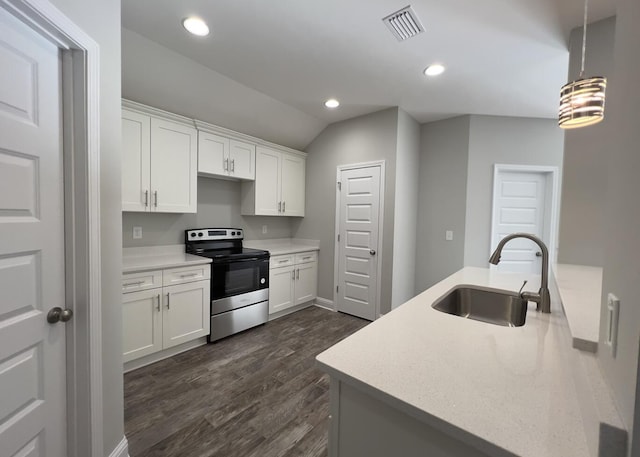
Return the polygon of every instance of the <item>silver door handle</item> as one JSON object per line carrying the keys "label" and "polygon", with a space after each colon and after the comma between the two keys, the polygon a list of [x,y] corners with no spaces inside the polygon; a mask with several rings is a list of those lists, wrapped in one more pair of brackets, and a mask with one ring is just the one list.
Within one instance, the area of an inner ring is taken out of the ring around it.
{"label": "silver door handle", "polygon": [[160,303],[161,299],[161,294],[157,294],[157,303],[156,308],[159,313],[161,309]]}
{"label": "silver door handle", "polygon": [[51,324],[57,323],[61,321],[67,323],[73,316],[73,311],[70,309],[63,309],[59,307],[53,307],[47,314],[47,322]]}
{"label": "silver door handle", "polygon": [[170,293],[167,293],[167,309],[170,309]]}
{"label": "silver door handle", "polygon": [[228,158],[226,159],[224,159],[224,170],[227,171],[228,171]]}
{"label": "silver door handle", "polygon": [[157,209],[158,203],[158,191],[154,191],[154,205]]}
{"label": "silver door handle", "polygon": [[145,190],[145,207],[148,207],[149,205],[149,190]]}
{"label": "silver door handle", "polygon": [[234,172],[235,170],[235,159],[232,159],[231,162],[231,171]]}
{"label": "silver door handle", "polygon": [[541,257],[542,255],[543,254],[539,251],[535,253],[536,258],[537,257]]}
{"label": "silver door handle", "polygon": [[374,256],[376,255],[376,251],[372,249],[369,251],[370,255]]}
{"label": "silver door handle", "polygon": [[296,279],[300,280],[299,279],[299,269],[297,269],[296,272]]}

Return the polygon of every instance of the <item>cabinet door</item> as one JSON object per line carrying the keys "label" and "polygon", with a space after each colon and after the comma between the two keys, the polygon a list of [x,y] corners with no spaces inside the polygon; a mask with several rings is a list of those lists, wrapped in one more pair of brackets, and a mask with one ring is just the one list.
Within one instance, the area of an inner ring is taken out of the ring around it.
{"label": "cabinet door", "polygon": [[150,117],[122,109],[122,116],[122,207],[122,211],[148,211],[149,206],[150,178]]}
{"label": "cabinet door", "polygon": [[296,270],[295,291],[295,304],[298,305],[314,299],[317,297],[317,262],[312,262],[301,264],[295,266]]}
{"label": "cabinet door", "polygon": [[123,294],[122,314],[123,324],[123,363],[158,351],[162,349],[162,332],[161,295],[162,289],[158,288],[137,292]]}
{"label": "cabinet door", "polygon": [[197,213],[197,200],[196,196],[197,188],[197,131],[193,128],[180,124],[160,119],[151,118],[151,167],[152,211],[162,212]]}
{"label": "cabinet door", "polygon": [[281,191],[281,196],[283,207],[283,214],[287,216],[304,216],[305,208],[305,171],[306,159],[298,156],[286,154],[282,154]]}
{"label": "cabinet door", "polygon": [[256,149],[256,170],[255,193],[255,215],[280,215],[279,207],[280,199],[280,171],[281,156],[279,152],[258,146]]}
{"label": "cabinet door", "polygon": [[294,266],[277,268],[270,269],[269,278],[269,313],[272,314],[282,311],[295,305],[293,293],[294,281]]}
{"label": "cabinet door", "polygon": [[256,145],[251,144],[235,140],[230,140],[229,169],[229,175],[240,179],[251,180],[251,181],[255,180]]}
{"label": "cabinet door", "polygon": [[227,176],[230,142],[228,138],[200,131],[198,134],[198,173]]}
{"label": "cabinet door", "polygon": [[166,349],[209,334],[210,324],[210,305],[209,301],[210,293],[209,281],[200,281],[191,283],[176,285],[163,288],[163,348]]}

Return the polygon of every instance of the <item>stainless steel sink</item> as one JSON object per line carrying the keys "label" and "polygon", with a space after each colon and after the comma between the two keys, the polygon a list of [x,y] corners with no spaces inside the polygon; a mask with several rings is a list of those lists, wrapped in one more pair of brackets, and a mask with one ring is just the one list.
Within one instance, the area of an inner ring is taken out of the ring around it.
{"label": "stainless steel sink", "polygon": [[488,289],[475,286],[462,285],[456,287],[437,300],[432,306],[436,310],[449,314],[502,326],[517,327],[525,324],[528,301],[521,298],[518,293],[494,289]]}

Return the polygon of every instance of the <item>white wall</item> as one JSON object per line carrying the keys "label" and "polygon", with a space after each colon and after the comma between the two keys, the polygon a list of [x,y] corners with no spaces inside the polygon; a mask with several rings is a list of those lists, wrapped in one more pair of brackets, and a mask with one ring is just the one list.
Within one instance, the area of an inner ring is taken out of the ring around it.
{"label": "white wall", "polygon": [[131,31],[122,28],[122,97],[189,117],[198,119],[296,149],[304,149],[327,124],[292,107],[236,82],[198,63]]}
{"label": "white wall", "polygon": [[[425,124],[421,127],[421,154],[419,168],[419,189],[416,268],[415,275],[415,292],[420,293],[464,266],[464,251],[467,175],[469,151],[469,138],[470,116],[462,116],[441,121]],[[452,241],[445,241],[445,230],[453,230],[454,237]]]}
{"label": "white wall", "polygon": [[82,0],[52,0],[53,4],[97,42],[100,48],[100,168],[101,220],[100,231],[101,243],[102,301],[103,367],[103,412],[104,454],[108,456],[124,437],[123,418],[123,391],[121,337],[121,273],[122,269],[121,248],[121,234],[120,177],[121,173],[120,68],[120,0],[104,0],[96,2],[89,2]]}
{"label": "white wall", "polygon": [[[558,261],[562,263],[597,266],[602,266],[604,253],[604,242],[606,238],[605,219],[605,203],[608,175],[607,177],[609,139],[605,132],[610,121],[607,110],[605,120],[598,124],[585,129],[567,130],[565,134],[564,163],[562,186],[562,199],[559,236],[559,252]],[[615,26],[615,16],[589,25],[587,41],[586,70],[587,76],[601,75],[609,76],[613,68],[613,57]],[[577,79],[580,70],[582,37],[582,27],[572,30],[570,41],[571,54],[568,80]]]}
{"label": "white wall", "polygon": [[[276,217],[242,216],[240,212],[240,182],[198,177],[198,199],[197,214],[140,213],[128,212],[122,214],[122,241],[124,247],[150,246],[180,244],[184,243],[184,231],[188,229],[211,227],[236,227],[244,229],[245,240],[262,239],[287,238],[291,236],[291,217]],[[143,238],[134,240],[132,236],[134,226],[143,227]],[[262,234],[262,225],[267,225],[267,234]]]}
{"label": "white wall", "polygon": [[508,117],[471,115],[470,123],[468,174],[467,191],[464,266],[488,267],[490,253],[490,241],[492,206],[494,164],[542,165],[558,167],[561,174],[564,143],[564,135],[554,119],[513,118]]}
{"label": "white wall", "polygon": [[393,309],[411,298],[415,295],[416,242],[419,184],[420,138],[420,126],[412,117],[402,110],[399,110],[398,118],[395,203],[395,219],[394,224],[392,298],[391,303]]}
{"label": "white wall", "polygon": [[320,239],[318,279],[318,296],[328,300],[333,300],[334,282],[334,254],[336,175],[337,166],[379,160],[386,160],[385,211],[383,218],[382,280],[381,313],[391,310],[394,223],[395,179],[395,171],[398,119],[398,108],[391,108],[382,111],[329,125],[309,146],[306,150],[308,154],[306,165],[306,217],[292,221],[292,233],[295,238]]}

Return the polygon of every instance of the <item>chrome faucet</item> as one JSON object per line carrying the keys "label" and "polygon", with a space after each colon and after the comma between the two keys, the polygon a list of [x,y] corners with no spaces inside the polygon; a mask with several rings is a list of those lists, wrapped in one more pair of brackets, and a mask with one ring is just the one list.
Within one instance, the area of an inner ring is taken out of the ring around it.
{"label": "chrome faucet", "polygon": [[500,261],[502,249],[507,242],[515,238],[525,238],[534,241],[540,248],[542,252],[542,262],[541,283],[540,288],[537,294],[532,292],[523,292],[519,295],[524,299],[537,303],[537,310],[546,313],[550,313],[550,296],[548,286],[548,265],[549,261],[548,250],[543,241],[535,235],[526,233],[514,233],[503,237],[488,261],[492,264],[497,265]]}

